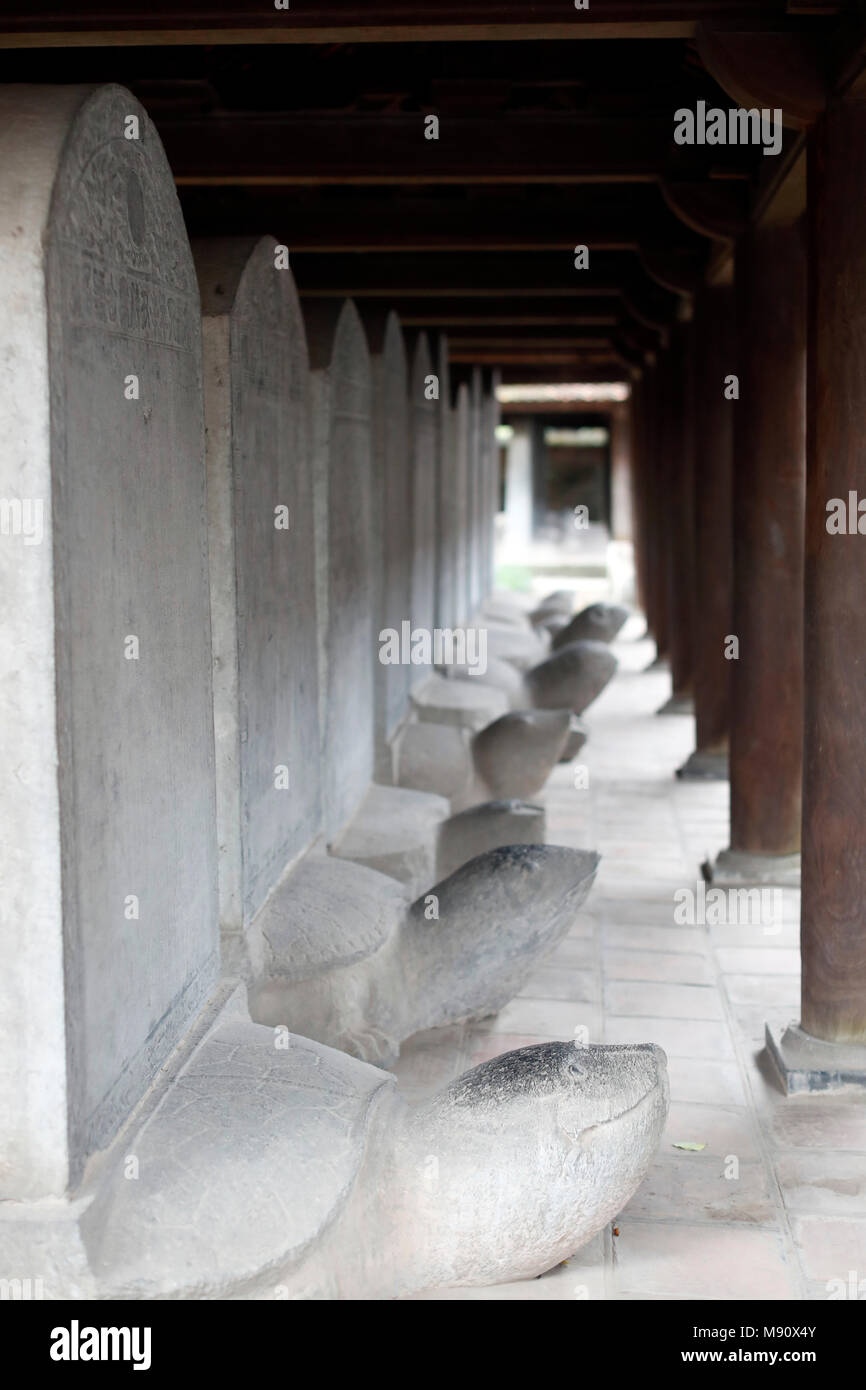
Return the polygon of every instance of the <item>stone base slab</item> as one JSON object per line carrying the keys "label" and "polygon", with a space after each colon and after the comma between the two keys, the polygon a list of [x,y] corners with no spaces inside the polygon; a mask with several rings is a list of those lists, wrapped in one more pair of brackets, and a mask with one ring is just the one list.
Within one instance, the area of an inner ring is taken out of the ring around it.
{"label": "stone base slab", "polygon": [[782,1032],[767,1023],[765,1030],[767,1052],[787,1094],[797,1094],[835,1090],[850,1087],[866,1088],[866,1045],[827,1042],[805,1033],[798,1023],[791,1022]]}
{"label": "stone base slab", "polygon": [[676,776],[682,780],[708,781],[706,780],[726,781],[729,777],[729,762],[727,753],[710,752],[696,749],[689,757],[684,765],[676,771]]}
{"label": "stone base slab", "polygon": [[439,795],[453,803],[458,799],[467,799],[473,786],[474,778],[468,730],[451,724],[439,724],[428,721],[407,723],[401,734],[397,750],[397,784],[404,788]]}
{"label": "stone base slab", "polygon": [[478,683],[474,685],[468,680],[452,680],[439,676],[433,676],[411,694],[411,702],[419,720],[455,726],[477,732],[507,712],[510,702],[505,694],[491,686]]}
{"label": "stone base slab", "polygon": [[435,880],[437,845],[440,825],[450,814],[450,802],[437,795],[404,788],[372,785],[358,812],[330,848],[331,854],[377,871],[407,885],[413,896],[428,888]]}
{"label": "stone base slab", "polygon": [[440,828],[437,861],[437,880],[444,879],[477,855],[498,847],[519,844],[544,844],[546,837],[546,817],[544,808],[518,799],[489,801],[470,808],[442,822]]}
{"label": "stone base slab", "polygon": [[705,878],[715,886],[722,887],[774,886],[800,888],[800,855],[767,855],[742,852],[728,848],[718,855],[714,863],[708,863],[702,866]]}
{"label": "stone base slab", "polygon": [[657,715],[694,715],[694,703],[691,695],[678,695],[674,694],[656,711]]}

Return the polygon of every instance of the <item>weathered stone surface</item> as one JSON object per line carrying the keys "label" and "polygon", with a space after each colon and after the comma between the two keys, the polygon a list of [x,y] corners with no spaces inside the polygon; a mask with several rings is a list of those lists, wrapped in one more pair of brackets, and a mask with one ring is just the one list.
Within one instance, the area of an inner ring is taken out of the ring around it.
{"label": "weathered stone surface", "polygon": [[436,436],[438,472],[436,571],[436,625],[441,628],[454,628],[463,617],[458,600],[458,575],[459,553],[465,522],[459,488],[459,464],[455,444],[451,396],[449,351],[447,334],[439,333],[434,339],[435,370],[438,376],[439,397],[435,403]]}
{"label": "weathered stone surface", "polygon": [[480,730],[507,711],[509,701],[502,692],[473,677],[465,681],[448,679],[434,675],[412,694],[412,703],[420,720],[451,724],[474,731]]}
{"label": "weathered stone surface", "polygon": [[[411,617],[412,517],[412,480],[410,471],[408,365],[402,330],[396,314],[365,311],[362,305],[362,317],[370,350],[372,381],[372,501],[371,512],[374,600],[374,632],[378,642],[384,629],[400,631],[402,622]],[[382,780],[389,780],[390,742],[407,713],[411,668],[403,664],[375,661],[376,774]]]}
{"label": "weathered stone surface", "polygon": [[516,799],[484,802],[459,813],[442,822],[439,832],[437,874],[440,879],[448,876],[477,855],[501,846],[521,844],[544,844],[546,818],[544,808]]}
{"label": "weathered stone surface", "polygon": [[450,419],[450,430],[454,455],[454,490],[458,541],[455,571],[455,622],[466,623],[471,615],[468,605],[469,561],[466,541],[469,525],[468,498],[471,446],[471,406],[469,388],[465,382],[460,382],[454,393],[454,404]]}
{"label": "weathered stone surface", "polygon": [[[407,889],[392,878],[348,861],[337,860],[316,852],[306,855],[279,887],[258,916],[250,939],[250,957],[253,980],[260,983],[274,976],[290,982],[311,981],[374,956],[397,932],[412,898]],[[300,1020],[292,1018],[292,1026],[300,1026]],[[320,1020],[313,1027],[321,1029]]]}
{"label": "weathered stone surface", "polygon": [[[290,1038],[287,1048],[276,1048],[273,1031],[239,1020],[227,1020],[206,1039],[136,1138],[140,1180],[129,1183],[118,1160],[101,1199],[101,1228],[93,1243],[93,1263],[102,1270],[105,1290],[128,1298],[233,1296],[276,1297],[288,1271],[302,1266],[352,1193],[366,1151],[365,1132],[372,1123],[385,1124],[395,1088],[390,1076],[304,1038]],[[332,1296],[330,1290],[310,1290],[310,1296]]]}
{"label": "weathered stone surface", "polygon": [[[409,407],[412,507],[411,594],[412,602],[411,619],[414,627],[431,633],[435,625],[436,600],[438,468],[437,400],[431,389],[430,378],[434,375],[429,338],[420,332],[414,342],[411,362]],[[429,673],[429,666],[413,665],[409,670],[411,685],[416,686],[424,681]]]}
{"label": "weathered stone surface", "polygon": [[258,1021],[286,1026],[371,1061],[388,1062],[397,1056],[401,1041],[418,1031],[496,1012],[518,992],[537,958],[554,947],[569,928],[594,879],[599,856],[583,851],[543,845],[516,845],[483,853],[419,897],[399,921],[395,882],[356,864],[342,863],[339,878],[334,872],[334,861],[310,854],[277,890],[250,928],[251,983],[249,988],[250,1012]]}
{"label": "weathered stone surface", "polygon": [[576,714],[581,714],[601,692],[615,673],[618,662],[605,643],[581,641],[562,648],[527,674],[526,684],[534,704],[541,708],[570,708]]}
{"label": "weathered stone surface", "polygon": [[397,785],[446,797],[450,800],[466,794],[472,782],[472,763],[470,749],[470,730],[456,725],[420,721],[407,724],[400,735],[397,750]]}
{"label": "weathered stone surface", "polygon": [[612,642],[629,617],[629,610],[623,605],[599,602],[589,605],[569,621],[566,626],[555,633],[552,643],[553,649],[557,650],[571,642],[582,640],[591,640],[605,642]]}
{"label": "weathered stone surface", "polygon": [[303,851],[318,833],[320,817],[315,579],[313,545],[313,496],[307,433],[308,360],[303,321],[291,270],[278,268],[273,238],[236,238],[197,241],[193,248],[202,302],[209,539],[220,882],[220,920],[224,931],[242,932],[279,878],[287,862]]}
{"label": "weathered stone surface", "polygon": [[588,729],[576,715],[572,714],[569,723],[569,728],[564,746],[559,761],[564,763],[572,761],[582,749],[588,738]]}
{"label": "weathered stone surface", "polygon": [[476,734],[472,742],[473,761],[477,774],[496,799],[527,798],[538,792],[561,757],[570,731],[571,714],[568,709],[537,709],[512,712],[504,715]]}
{"label": "weathered stone surface", "polygon": [[120,1153],[111,1156],[90,1238],[90,1257],[104,1297],[145,1298],[384,1299],[449,1285],[487,1284],[535,1277],[575,1252],[623,1209],[640,1184],[660,1142],[669,1102],[664,1054],[655,1045],[579,1046],[571,1042],[544,1043],[502,1055],[464,1074],[423,1105],[409,1110],[391,1075],[300,1036],[284,1035],[285,1046],[276,1047],[273,1031],[227,1017],[212,1030],[134,1137],[141,1177],[128,1182]]}
{"label": "weathered stone surface", "polygon": [[371,529],[371,431],[372,397],[369,352],[363,327],[353,302],[314,302],[305,311],[309,349],[315,516],[315,536],[319,646],[320,724],[325,834],[333,838],[357,808],[374,774],[374,669],[378,647],[374,631]]}
{"label": "weathered stone surface", "polygon": [[500,659],[509,661],[519,670],[526,671],[540,662],[549,654],[549,644],[536,633],[529,630],[524,631],[512,625],[496,625],[487,623],[487,647],[488,655]]}
{"label": "weathered stone surface", "polygon": [[468,523],[466,542],[469,562],[468,575],[467,614],[474,615],[477,611],[482,595],[482,535],[484,526],[483,489],[483,453],[482,432],[484,424],[482,402],[482,369],[476,366],[470,369],[470,447],[467,503]]}
{"label": "weathered stone surface", "polygon": [[449,802],[442,797],[401,787],[385,787],[374,784],[370,787],[358,812],[330,847],[332,854],[394,877],[416,894],[435,878],[436,846],[439,825],[449,814]]}
{"label": "weathered stone surface", "polygon": [[[199,301],[193,264],[172,176],[154,127],[134,96],[122,88],[20,86],[0,90],[0,287],[4,308],[0,337],[0,417],[3,429],[0,493],[41,525],[3,537],[0,555],[5,633],[0,656],[0,745],[7,774],[0,789],[0,873],[7,908],[0,927],[0,1197],[56,1196],[77,1180],[88,1154],[108,1141],[148,1086],[214,984],[217,967],[216,849]],[[139,120],[139,140],[123,138],[130,114]]]}
{"label": "weathered stone surface", "polygon": [[495,519],[500,509],[500,483],[499,448],[496,437],[496,432],[501,420],[500,404],[497,398],[497,389],[501,382],[501,372],[497,369],[484,368],[482,375],[481,455],[482,469],[481,477],[482,499],[481,574],[481,594],[483,599],[492,590],[495,580]]}

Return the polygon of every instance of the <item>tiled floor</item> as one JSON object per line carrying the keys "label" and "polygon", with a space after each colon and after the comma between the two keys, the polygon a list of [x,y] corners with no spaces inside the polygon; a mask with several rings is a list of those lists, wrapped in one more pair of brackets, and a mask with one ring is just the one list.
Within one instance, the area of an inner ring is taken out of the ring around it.
{"label": "tiled floor", "polygon": [[[525,1043],[573,1037],[582,1028],[596,1041],[656,1041],[668,1052],[672,1102],[667,1132],[647,1180],[613,1226],[565,1264],[534,1281],[492,1288],[445,1290],[433,1296],[448,1299],[823,1299],[866,1295],[866,1097],[859,1093],[785,1098],[776,1087],[761,1052],[765,1021],[786,1022],[798,1014],[797,893],[785,891],[781,926],[677,924],[674,892],[697,887],[700,862],[727,844],[727,784],[681,783],[673,775],[694,746],[692,718],[654,714],[669,694],[669,676],[647,670],[653,648],[626,631],[616,646],[621,671],[587,715],[591,737],[581,756],[589,771],[589,789],[574,790],[574,768],[559,767],[546,790],[549,841],[599,849],[604,858],[588,904],[555,954],[539,966],[519,998],[481,1027],[445,1029],[407,1044],[396,1070],[409,1096],[420,1098],[466,1068]],[[704,1144],[699,1152],[676,1148],[681,1143]]]}

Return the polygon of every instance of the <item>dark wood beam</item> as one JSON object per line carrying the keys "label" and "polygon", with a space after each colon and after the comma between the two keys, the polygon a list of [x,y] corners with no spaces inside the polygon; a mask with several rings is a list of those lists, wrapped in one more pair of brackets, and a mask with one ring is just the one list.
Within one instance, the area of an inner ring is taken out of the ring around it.
{"label": "dark wood beam", "polygon": [[[600,424],[604,424],[613,407],[622,404],[613,402],[563,401],[530,401],[526,402],[500,402],[500,413],[504,422],[506,417],[518,417],[527,415],[589,417]],[[583,424],[586,420],[575,418],[575,425]],[[557,426],[567,425],[567,421],[556,420]]]}
{"label": "dark wood beam", "polygon": [[[525,327],[546,328],[558,325],[583,329],[616,327],[623,319],[622,302],[617,299],[567,300],[557,297],[500,301],[473,300],[457,297],[403,299],[399,305],[400,321],[408,327],[424,327],[450,330],[461,328],[470,329],[494,327]],[[387,297],[381,301],[381,308],[391,304]],[[375,299],[367,297],[365,304],[376,303]]]}
{"label": "dark wood beam", "polygon": [[489,252],[494,251],[564,251],[584,243],[593,250],[644,250],[656,265],[679,257],[697,259],[707,243],[688,230],[671,211],[655,186],[641,185],[625,193],[620,188],[603,185],[590,191],[562,189],[558,196],[545,192],[537,197],[497,191],[474,196],[459,188],[433,196],[403,196],[394,191],[377,197],[364,192],[321,197],[261,188],[228,189],[181,187],[181,202],[190,236],[256,234],[265,226],[288,244],[292,252],[433,251]]}
{"label": "dark wood beam", "polygon": [[520,350],[534,348],[544,351],[606,351],[615,350],[615,334],[582,333],[568,327],[558,332],[551,329],[489,329],[448,331],[448,341],[452,348],[457,347],[462,351],[470,351],[474,348],[490,350],[500,347],[506,350]]}
{"label": "dark wood beam", "polygon": [[785,15],[777,3],[751,3],[747,0],[694,0],[689,5],[662,0],[594,0],[588,11],[568,10],[560,0],[537,0],[530,6],[518,0],[477,0],[471,4],[438,4],[431,0],[394,0],[388,4],[341,3],[337,0],[291,0],[291,8],[280,13],[269,5],[217,4],[210,0],[155,0],[145,7],[99,0],[72,7],[50,0],[19,1],[2,15],[0,43],[8,47],[101,45],[106,46],[205,44],[311,44],[513,40],[545,38],[561,41],[588,39],[684,39],[693,37],[700,20],[722,20],[748,26],[777,28]]}
{"label": "dark wood beam", "polygon": [[179,187],[282,187],[342,185],[561,184],[655,181],[663,175],[676,181],[703,180],[710,166],[733,177],[747,177],[757,155],[750,147],[677,146],[674,142],[673,114],[636,120],[630,116],[604,117],[552,112],[505,112],[478,117],[442,115],[438,140],[425,139],[425,111],[377,114],[312,110],[272,114],[224,113],[157,120],[157,126]]}
{"label": "dark wood beam", "polygon": [[541,350],[529,347],[506,350],[498,348],[465,350],[458,346],[454,347],[449,346],[449,360],[453,363],[459,363],[496,366],[537,365],[565,367],[578,374],[583,367],[604,365],[619,366],[625,365],[624,360],[611,351],[589,352]]}
{"label": "dark wood beam", "polygon": [[633,372],[624,364],[611,364],[593,365],[556,365],[532,364],[506,365],[502,367],[502,384],[557,384],[578,382],[597,383],[631,382]]}
{"label": "dark wood beam", "polygon": [[446,296],[468,300],[534,298],[556,296],[566,299],[620,298],[634,318],[652,328],[662,327],[676,317],[679,298],[648,279],[634,255],[603,252],[591,258],[589,270],[574,270],[572,256],[543,253],[533,256],[518,256],[493,253],[477,260],[450,253],[415,256],[404,252],[387,255],[316,255],[301,253],[291,259],[300,292],[311,297],[373,297],[390,299],[399,313],[401,299]]}

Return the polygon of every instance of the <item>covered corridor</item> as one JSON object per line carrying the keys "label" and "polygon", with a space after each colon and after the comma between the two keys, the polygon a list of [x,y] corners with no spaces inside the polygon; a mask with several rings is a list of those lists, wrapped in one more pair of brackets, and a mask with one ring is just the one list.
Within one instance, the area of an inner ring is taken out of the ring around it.
{"label": "covered corridor", "polygon": [[866,36],[861,5],[597,0],[588,6],[491,0],[460,6],[331,3],[91,5],[69,16],[38,0],[0,15],[0,1291],[10,1298],[269,1301],[470,1299],[861,1300],[866,1280],[866,734],[864,566],[866,346]]}

